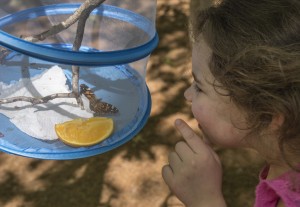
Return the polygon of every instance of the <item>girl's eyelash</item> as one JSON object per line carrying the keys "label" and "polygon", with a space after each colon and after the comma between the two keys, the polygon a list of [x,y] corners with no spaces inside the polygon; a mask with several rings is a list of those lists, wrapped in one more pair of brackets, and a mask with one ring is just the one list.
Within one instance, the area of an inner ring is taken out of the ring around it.
{"label": "girl's eyelash", "polygon": [[198,87],[196,83],[192,84],[194,85],[194,90],[197,92],[201,92],[202,91],[201,88]]}

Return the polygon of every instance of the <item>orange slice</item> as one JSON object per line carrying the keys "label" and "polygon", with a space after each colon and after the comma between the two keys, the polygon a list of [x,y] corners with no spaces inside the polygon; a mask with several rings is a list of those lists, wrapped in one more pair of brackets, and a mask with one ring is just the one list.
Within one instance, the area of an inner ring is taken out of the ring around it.
{"label": "orange slice", "polygon": [[55,129],[56,133],[60,139],[62,141],[67,144],[75,147],[86,146],[90,146],[98,143],[109,137],[113,131],[113,121],[111,118],[101,117],[94,117],[87,119],[76,119],[55,125]]}

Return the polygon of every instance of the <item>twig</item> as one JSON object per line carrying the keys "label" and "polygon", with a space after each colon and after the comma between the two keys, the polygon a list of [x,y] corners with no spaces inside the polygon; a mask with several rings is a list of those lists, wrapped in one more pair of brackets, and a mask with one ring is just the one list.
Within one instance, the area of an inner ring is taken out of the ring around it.
{"label": "twig", "polygon": [[74,13],[73,15],[72,15],[64,21],[51,27],[50,29],[39,34],[33,36],[23,37],[23,39],[27,41],[34,42],[42,41],[49,37],[59,33],[64,30],[68,28],[78,21],[81,18],[87,14],[89,15],[95,8],[102,4],[105,0],[86,0]]}
{"label": "twig", "polygon": [[[90,1],[97,4],[90,5],[81,16],[78,22],[75,40],[73,44],[73,48],[71,48],[75,51],[78,51],[80,48],[83,38],[85,27],[86,22],[90,14],[95,8],[99,6],[98,4],[100,4],[104,2],[104,0],[100,0],[93,2],[94,1]],[[83,107],[84,109],[83,102],[80,95],[79,94],[79,86],[78,88],[79,82],[79,70],[80,70],[79,66],[72,65],[72,90],[74,94],[78,104],[83,110]]]}
{"label": "twig", "polygon": [[11,51],[6,48],[0,46],[0,64],[3,64],[5,60],[5,58],[9,55]]}
{"label": "twig", "polygon": [[[88,18],[91,12],[96,8],[102,4],[106,0],[87,0],[75,11],[76,12],[64,21],[51,27],[50,29],[41,33],[37,35],[26,37],[22,37],[23,39],[28,41],[33,42],[41,41],[62,31],[68,28],[72,25],[78,21],[77,30],[75,40],[73,44],[73,50],[77,51],[80,49],[84,33],[85,25]],[[39,104],[48,102],[50,100],[57,98],[76,98],[78,104],[83,110],[83,102],[80,96],[79,91],[79,70],[80,70],[79,66],[72,66],[72,93],[59,93],[40,98],[27,97],[23,96],[16,97],[5,99],[0,99],[0,104],[5,104],[20,101],[30,102],[33,104]],[[2,55],[0,57],[4,59],[3,55],[6,56],[10,53],[5,51],[1,51]]]}
{"label": "twig", "polygon": [[41,98],[37,98],[31,97],[21,96],[10,98],[4,99],[0,99],[0,104],[6,104],[15,102],[20,101],[29,102],[33,104],[34,105],[39,104],[46,103],[51,100],[58,98],[75,98],[74,93],[56,93],[58,94],[54,94],[46,96]]}
{"label": "twig", "polygon": [[[20,38],[30,42],[35,42],[42,41],[49,37],[57,34],[64,30],[68,29],[71,26],[75,23],[81,18],[87,14],[90,14],[94,9],[102,4],[105,0],[86,0],[73,14],[64,21],[55,25],[54,25],[48,30],[42,32],[42,33],[32,36],[22,36],[21,34]],[[3,63],[6,56],[10,54],[11,51],[7,48],[1,47],[0,50],[0,63]]]}

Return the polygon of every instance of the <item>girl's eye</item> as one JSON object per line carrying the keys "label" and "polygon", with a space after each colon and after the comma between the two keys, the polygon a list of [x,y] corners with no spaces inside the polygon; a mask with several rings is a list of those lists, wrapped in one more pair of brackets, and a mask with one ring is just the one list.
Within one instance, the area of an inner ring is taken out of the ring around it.
{"label": "girl's eye", "polygon": [[195,83],[192,85],[195,87],[193,87],[196,92],[198,93],[202,92],[201,88],[199,88],[199,86]]}

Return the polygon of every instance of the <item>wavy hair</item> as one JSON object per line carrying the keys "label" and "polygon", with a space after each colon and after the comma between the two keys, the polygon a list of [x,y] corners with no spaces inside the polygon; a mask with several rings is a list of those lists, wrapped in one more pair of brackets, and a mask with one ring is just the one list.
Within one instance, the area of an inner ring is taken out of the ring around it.
{"label": "wavy hair", "polygon": [[279,130],[279,147],[285,161],[292,167],[293,160],[289,160],[287,154],[298,154],[298,159],[300,156],[300,11],[300,0],[223,0],[222,2],[199,12],[191,19],[193,38],[197,41],[201,34],[212,50],[212,54],[210,64],[210,69],[216,80],[221,85],[215,85],[216,91],[219,86],[227,91],[228,95],[235,104],[247,113],[247,120],[252,131],[260,131],[269,125],[273,117],[279,114],[283,115],[284,121]]}

